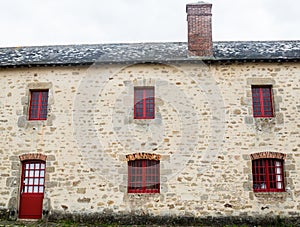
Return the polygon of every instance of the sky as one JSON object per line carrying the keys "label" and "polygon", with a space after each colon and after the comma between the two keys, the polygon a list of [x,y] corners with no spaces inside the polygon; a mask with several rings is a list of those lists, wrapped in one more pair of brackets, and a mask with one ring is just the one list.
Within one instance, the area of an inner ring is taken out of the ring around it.
{"label": "sky", "polygon": [[[0,0],[1,11],[0,16],[0,47],[54,45],[79,44],[112,43],[153,42],[187,42],[187,27],[185,7],[187,3],[195,3],[199,0],[25,0]],[[300,0],[205,0],[213,5],[213,41],[266,40],[300,40]]]}

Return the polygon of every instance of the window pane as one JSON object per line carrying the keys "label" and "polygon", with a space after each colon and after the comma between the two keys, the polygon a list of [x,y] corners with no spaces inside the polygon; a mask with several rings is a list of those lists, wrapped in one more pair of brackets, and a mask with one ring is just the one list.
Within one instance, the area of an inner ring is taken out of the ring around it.
{"label": "window pane", "polygon": [[38,186],[34,186],[34,193],[38,193]]}
{"label": "window pane", "polygon": [[276,168],[276,174],[281,174],[281,168]]}
{"label": "window pane", "polygon": [[280,189],[284,188],[282,187],[282,183],[280,182],[277,183],[277,188]]}
{"label": "window pane", "polygon": [[279,167],[281,166],[281,162],[277,161],[276,160],[275,164],[278,168]]}
{"label": "window pane", "polygon": [[281,175],[277,175],[277,179],[275,180],[279,181],[282,181]]}

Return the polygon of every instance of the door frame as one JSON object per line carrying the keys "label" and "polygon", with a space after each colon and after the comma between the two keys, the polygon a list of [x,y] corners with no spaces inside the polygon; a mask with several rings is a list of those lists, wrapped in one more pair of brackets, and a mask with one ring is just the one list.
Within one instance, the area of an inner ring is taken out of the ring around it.
{"label": "door frame", "polygon": [[[45,191],[46,165],[46,161],[41,159],[25,159],[21,161],[21,176],[19,196],[19,211],[18,218],[23,219],[41,219],[43,210],[43,202]],[[36,204],[34,207],[32,206],[35,202]],[[27,211],[26,209],[27,206]]]}

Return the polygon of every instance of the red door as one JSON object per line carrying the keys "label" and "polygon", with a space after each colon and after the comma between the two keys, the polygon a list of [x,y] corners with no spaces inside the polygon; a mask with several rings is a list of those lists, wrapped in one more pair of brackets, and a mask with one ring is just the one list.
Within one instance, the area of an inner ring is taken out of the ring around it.
{"label": "red door", "polygon": [[28,219],[38,219],[42,218],[42,209],[44,194],[45,170],[45,162],[38,160],[33,160],[31,161],[24,161],[22,164],[21,192],[20,197],[20,201],[19,218]]}

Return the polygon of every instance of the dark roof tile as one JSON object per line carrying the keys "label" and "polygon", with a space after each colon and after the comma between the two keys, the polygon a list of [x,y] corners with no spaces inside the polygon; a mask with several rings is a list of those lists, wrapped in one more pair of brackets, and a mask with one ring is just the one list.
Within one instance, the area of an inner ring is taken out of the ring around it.
{"label": "dark roof tile", "polygon": [[0,67],[9,66],[36,65],[57,65],[80,64],[91,64],[95,62],[103,63],[132,62],[157,62],[172,61],[207,60],[247,60],[268,59],[272,60],[287,59],[287,60],[300,59],[300,41],[248,41],[236,42],[229,41],[227,42],[214,42],[214,56],[201,58],[187,56],[187,43],[180,42],[174,43],[143,43],[121,44],[103,44],[81,45],[40,46],[0,48]]}

